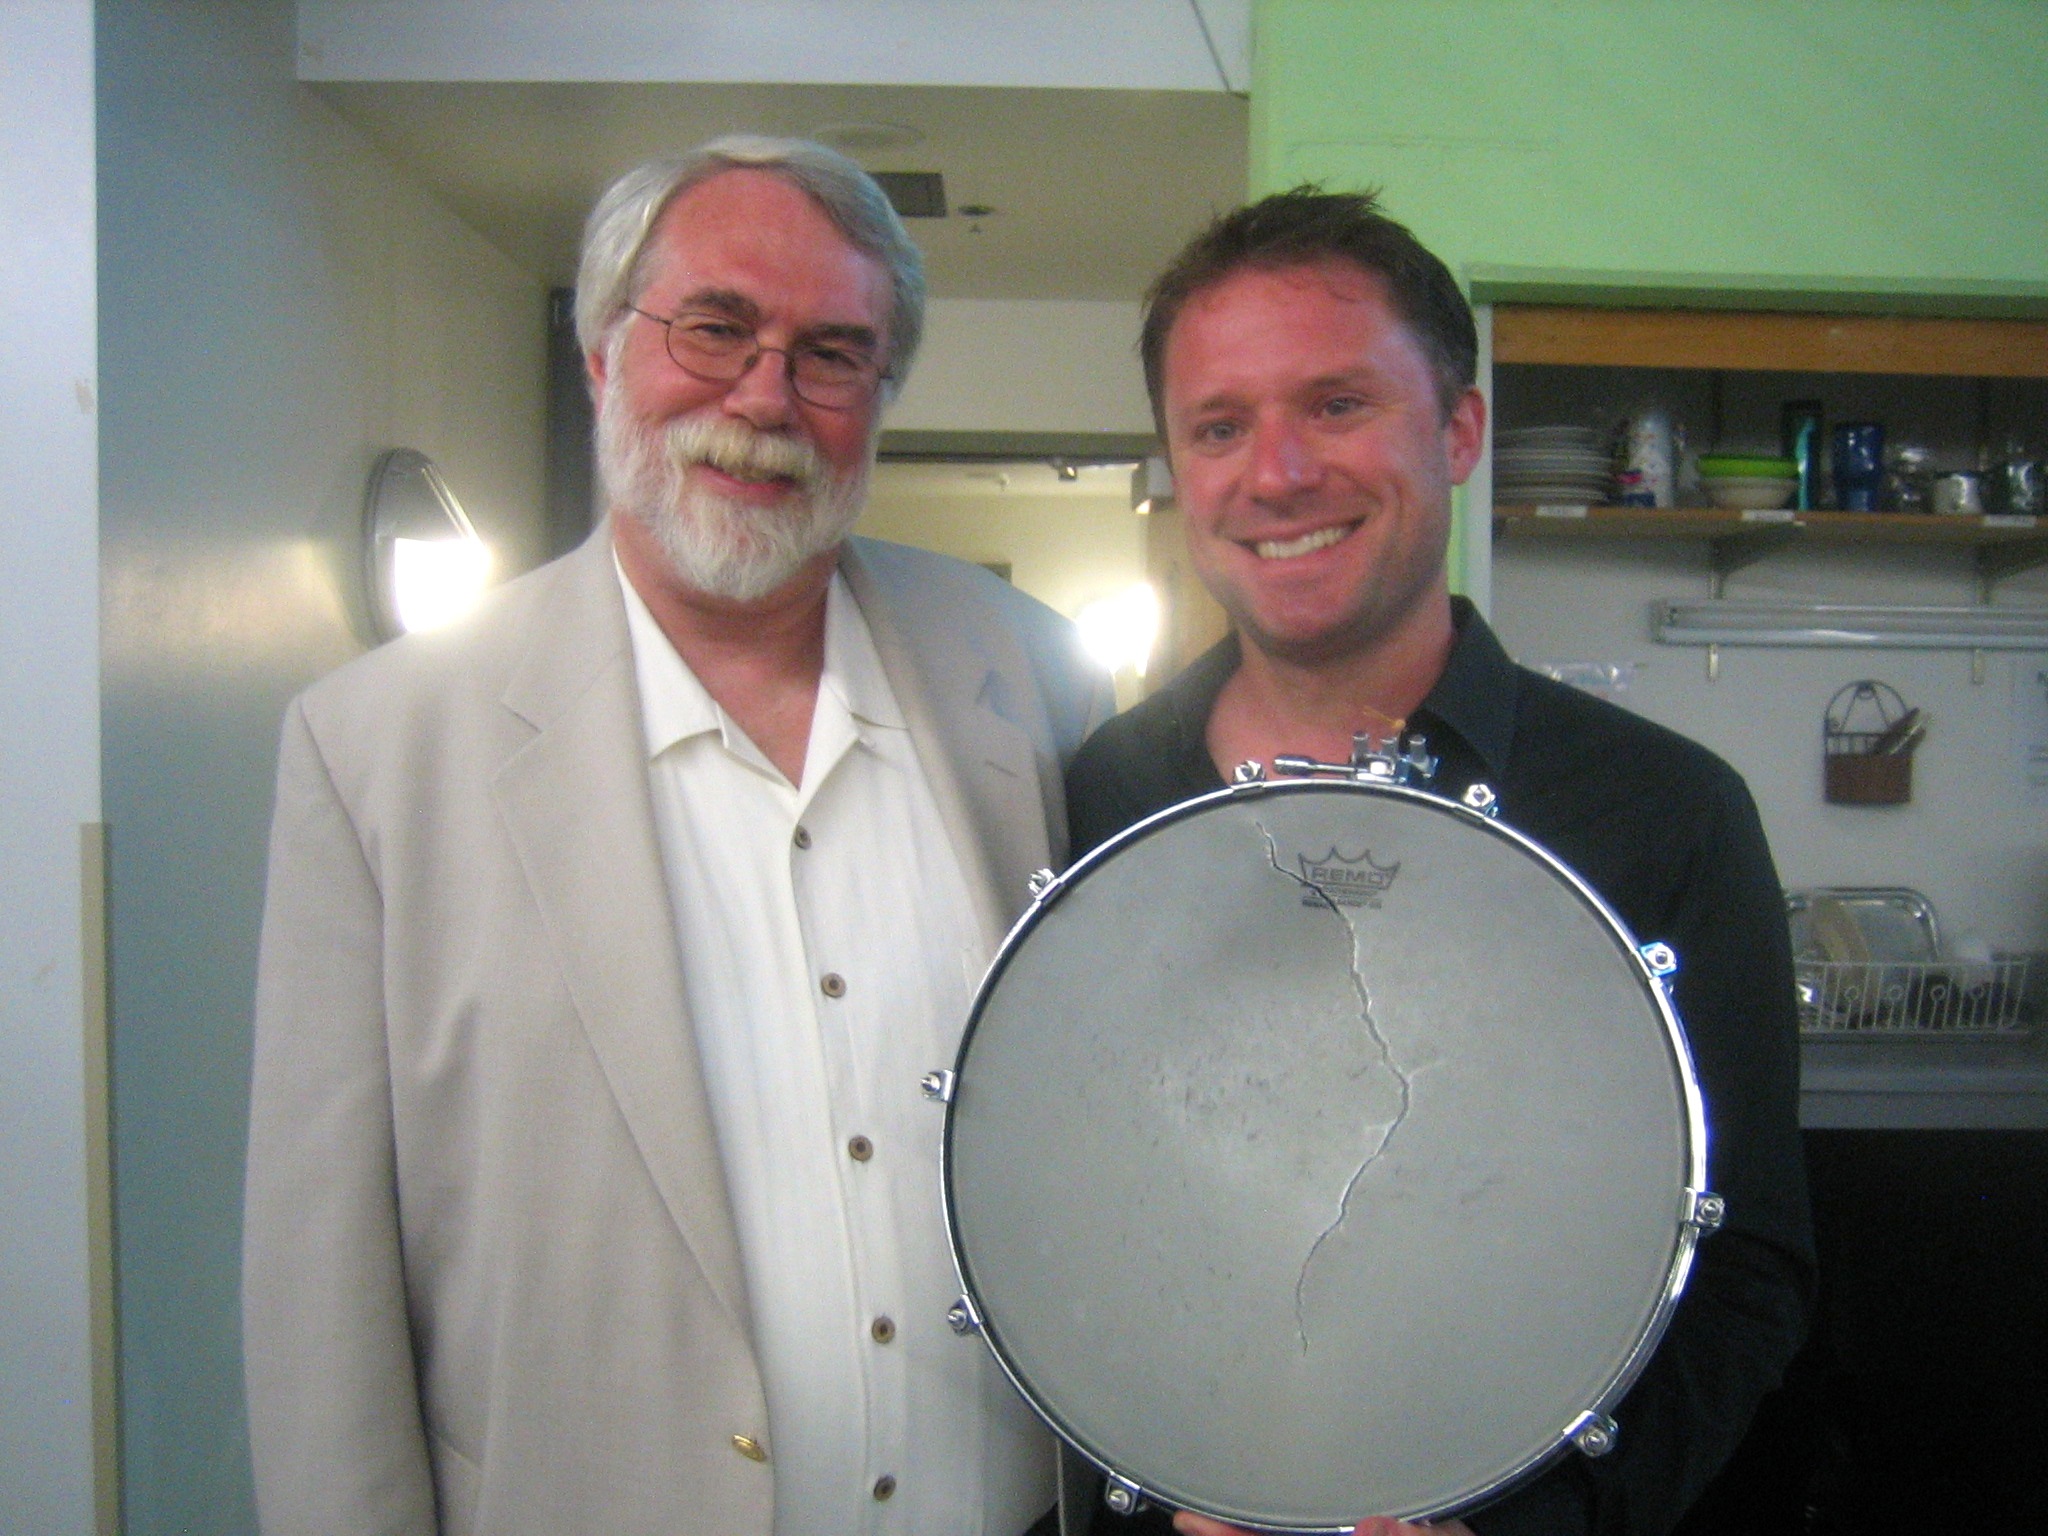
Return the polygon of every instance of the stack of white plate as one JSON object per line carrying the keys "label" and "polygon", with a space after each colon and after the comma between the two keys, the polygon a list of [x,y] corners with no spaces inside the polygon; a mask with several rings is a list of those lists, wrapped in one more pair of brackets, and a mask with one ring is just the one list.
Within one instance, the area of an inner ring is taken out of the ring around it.
{"label": "stack of white plate", "polygon": [[1553,425],[1499,430],[1495,435],[1494,500],[1502,504],[1604,504],[1612,499],[1612,460],[1592,429],[1570,425]]}

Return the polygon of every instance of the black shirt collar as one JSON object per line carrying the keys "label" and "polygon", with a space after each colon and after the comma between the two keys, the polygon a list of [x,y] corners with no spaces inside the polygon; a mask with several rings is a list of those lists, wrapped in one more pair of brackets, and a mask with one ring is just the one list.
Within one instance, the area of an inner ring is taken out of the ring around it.
{"label": "black shirt collar", "polygon": [[1489,626],[1466,597],[1452,597],[1453,621],[1458,634],[1445,669],[1409,723],[1431,738],[1439,753],[1445,745],[1436,739],[1439,727],[1446,727],[1476,754],[1495,784],[1505,777],[1513,742],[1518,676],[1516,667]]}
{"label": "black shirt collar", "polygon": [[[1409,723],[1430,738],[1433,749],[1441,754],[1448,744],[1440,738],[1445,729],[1461,739],[1496,783],[1505,776],[1513,741],[1518,670],[1493,632],[1468,599],[1455,595],[1451,600],[1456,639],[1445,669]],[[1198,764],[1213,777],[1206,741],[1207,723],[1221,689],[1241,663],[1240,643],[1234,631],[1206,652],[1161,690],[1167,697],[1173,738],[1170,749],[1176,760],[1192,768]]]}

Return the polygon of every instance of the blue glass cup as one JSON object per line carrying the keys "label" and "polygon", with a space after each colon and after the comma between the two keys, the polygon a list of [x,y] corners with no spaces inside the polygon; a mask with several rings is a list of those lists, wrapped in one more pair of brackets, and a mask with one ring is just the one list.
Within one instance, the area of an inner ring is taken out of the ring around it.
{"label": "blue glass cup", "polygon": [[1838,506],[1841,510],[1866,512],[1876,510],[1883,478],[1885,429],[1880,422],[1848,422],[1835,426],[1832,433],[1832,473]]}

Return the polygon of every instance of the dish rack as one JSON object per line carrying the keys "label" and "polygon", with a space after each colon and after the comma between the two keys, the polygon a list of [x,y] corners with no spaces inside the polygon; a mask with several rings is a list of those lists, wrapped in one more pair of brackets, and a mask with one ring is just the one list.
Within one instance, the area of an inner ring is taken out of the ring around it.
{"label": "dish rack", "polygon": [[2042,1008],[2028,997],[2029,961],[2041,955],[2013,954],[1945,958],[1933,904],[1920,892],[1902,887],[1824,887],[1784,892],[1793,951],[1799,1028],[1802,1035],[1841,1038],[2014,1038],[2028,1035]]}
{"label": "dish rack", "polygon": [[1854,1038],[1941,1037],[2021,1037],[2031,1030],[2022,1013],[2030,957],[2023,956],[1981,961],[1885,961],[1794,960],[1801,1034]]}

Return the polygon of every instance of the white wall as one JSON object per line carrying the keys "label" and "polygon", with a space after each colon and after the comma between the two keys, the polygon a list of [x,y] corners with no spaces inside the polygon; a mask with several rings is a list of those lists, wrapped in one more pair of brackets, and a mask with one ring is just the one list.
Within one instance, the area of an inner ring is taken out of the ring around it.
{"label": "white wall", "polygon": [[509,569],[535,558],[541,539],[545,295],[541,285],[431,200],[293,78],[290,0],[124,0],[100,11],[99,100],[104,769],[112,848],[115,1087],[127,1532],[139,1536],[252,1530],[238,1324],[240,1202],[254,961],[278,725],[288,696],[361,649],[358,534],[366,475],[381,449],[408,444],[433,455]]}
{"label": "white wall", "polygon": [[0,973],[0,1297],[0,1531],[83,1534],[93,1524],[79,826],[100,820],[97,684],[97,542],[94,300],[93,15],[90,0],[20,0],[0,7],[0,269],[8,275],[0,290],[0,570],[7,572],[8,596],[0,611]]}
{"label": "white wall", "polygon": [[1246,90],[1249,82],[1251,0],[762,0],[609,0],[568,5],[559,0],[500,0],[486,8],[461,0],[299,0],[299,73],[307,80],[656,80],[849,84],[1097,87],[1174,90]]}
{"label": "white wall", "polygon": [[1071,301],[939,300],[929,305],[926,336],[907,386],[888,414],[886,427],[897,430],[961,430],[1148,434],[1153,430],[1136,351],[1141,315],[1136,303]]}
{"label": "white wall", "polygon": [[[1705,541],[1549,542],[1507,536],[1492,548],[1492,618],[1521,660],[1634,664],[1626,705],[1710,745],[1744,773],[1759,804],[1786,885],[1897,885],[1921,890],[1934,902],[1946,934],[1973,931],[2006,948],[2048,948],[2048,803],[2024,778],[2014,691],[2048,660],[2039,653],[1990,653],[1985,683],[1973,685],[1968,652],[1722,648],[1720,680],[1708,682],[1704,649],[1656,644],[1649,609],[1658,598],[1705,599],[1711,587]],[[1948,468],[1974,463],[1980,446],[1998,453],[2009,435],[2044,448],[2039,436],[2048,390],[2040,381],[1524,366],[1494,369],[1495,423],[1571,422],[1605,427],[1650,401],[1667,406],[1702,451],[1776,452],[1781,401],[1821,398],[1830,419],[1888,422],[1892,442],[1922,445]],[[1968,551],[1911,548],[1808,550],[1769,557],[1728,577],[1728,598],[1965,605],[1979,599]],[[1829,805],[1821,799],[1822,715],[1835,690],[1859,679],[1885,680],[1930,717],[1930,732],[1915,757],[1913,802],[1896,809]],[[2048,598],[2048,568],[2000,582],[1996,600],[2039,608]]]}
{"label": "white wall", "polygon": [[[1708,596],[1706,551],[1682,542],[1566,546],[1507,538],[1494,548],[1494,620],[1510,649],[1525,663],[1587,661],[1633,665],[1628,691],[1619,701],[1710,746],[1743,773],[1759,803],[1785,885],[1904,885],[1932,899],[1947,936],[1973,930],[2002,948],[2048,949],[2048,797],[2026,783],[2015,693],[2048,663],[2043,653],[1989,653],[1985,684],[1973,685],[1968,652],[1722,648],[1719,681],[1708,681],[1703,648],[1662,646],[1652,639],[1649,608],[1656,599]],[[1822,714],[1831,695],[1843,684],[1866,678],[1885,680],[1930,717],[1930,732],[1915,757],[1913,802],[1901,807],[1838,806],[1822,803]],[[1738,572],[1728,581],[1729,598],[1960,604],[1975,600],[1966,553],[1871,551],[1777,556]],[[2048,595],[2048,570],[2008,581],[1999,600],[2039,607]]]}
{"label": "white wall", "polygon": [[[1013,584],[1070,618],[1096,600],[1114,597],[1145,579],[1144,520],[1132,511],[1129,466],[1078,467],[1075,480],[1062,480],[1046,463],[939,465],[883,463],[873,474],[869,503],[857,531],[982,563],[1007,565]],[[1140,692],[1135,675],[1118,675],[1119,703],[1134,703]]]}
{"label": "white wall", "polygon": [[861,534],[912,544],[975,562],[1006,564],[1014,584],[1069,617],[1093,600],[1114,595],[1144,577],[1143,522],[1131,509],[1129,466],[1079,468],[1076,480],[1064,483],[1045,463],[973,465],[882,464],[874,472],[869,503],[858,529]]}

